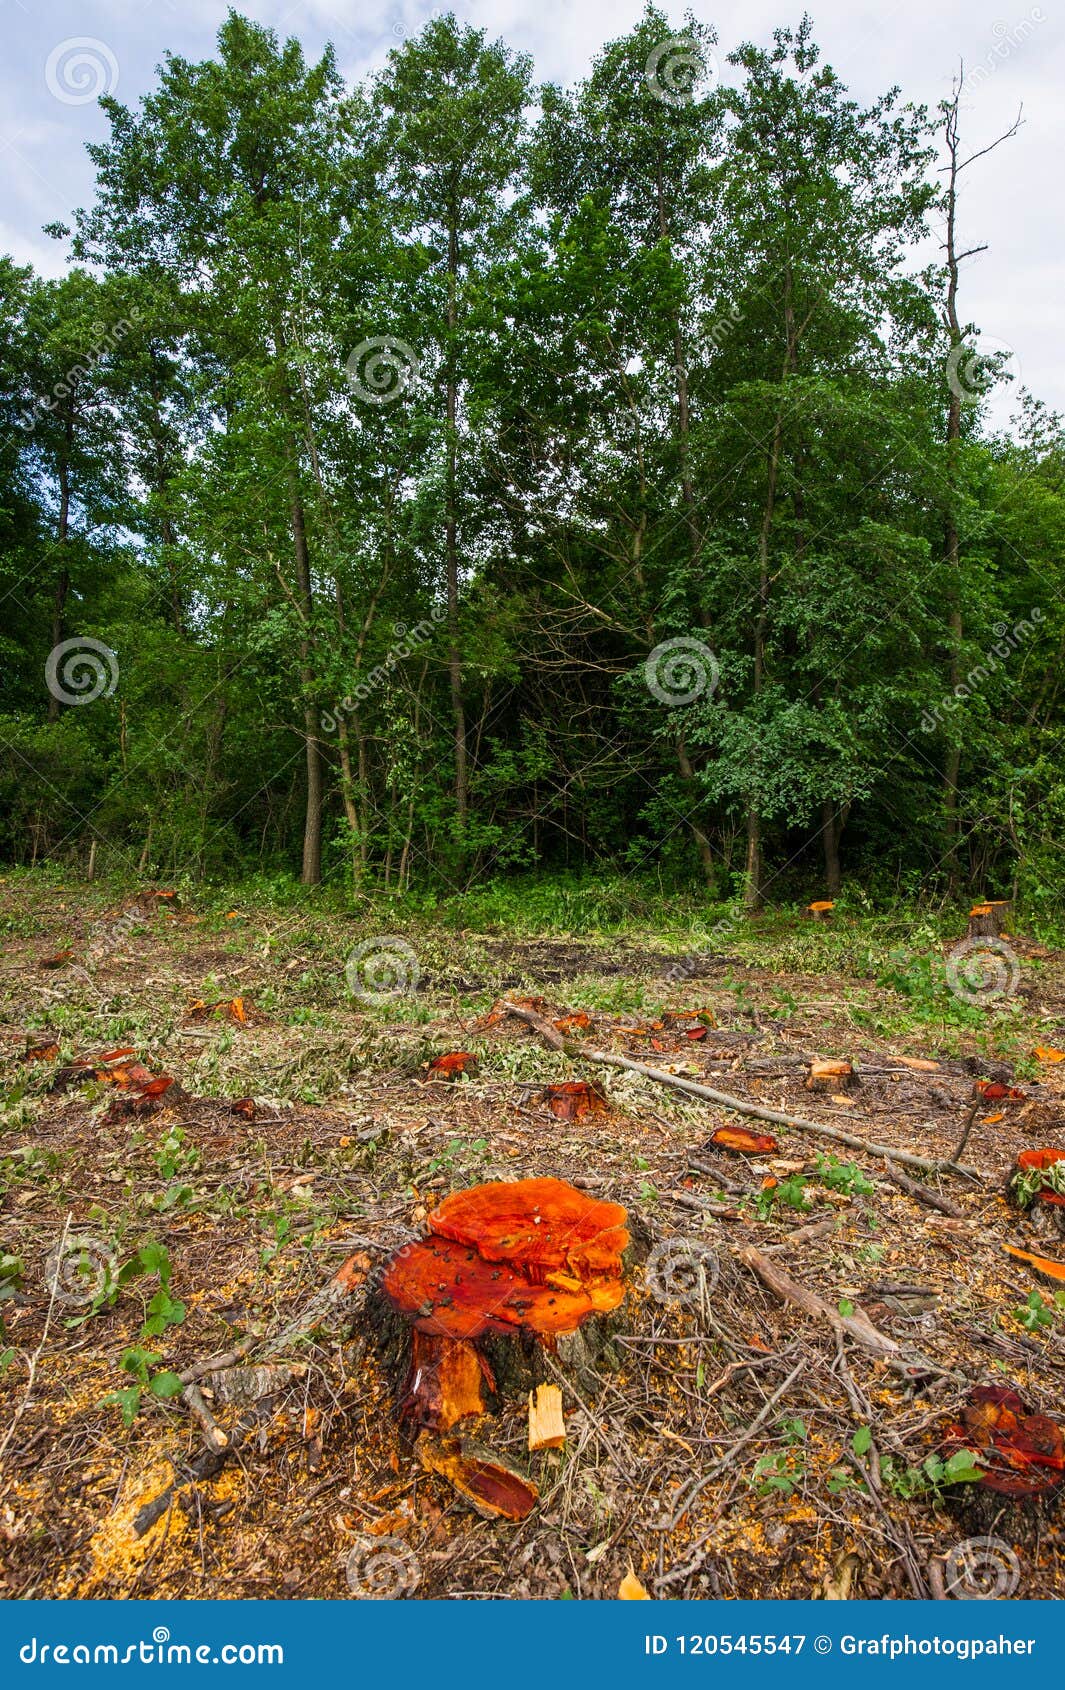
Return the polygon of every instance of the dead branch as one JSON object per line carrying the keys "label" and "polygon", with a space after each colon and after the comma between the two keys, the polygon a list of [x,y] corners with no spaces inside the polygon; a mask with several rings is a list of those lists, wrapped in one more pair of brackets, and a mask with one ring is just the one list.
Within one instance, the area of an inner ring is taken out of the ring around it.
{"label": "dead branch", "polygon": [[836,1333],[844,1332],[873,1353],[885,1358],[897,1355],[901,1348],[895,1340],[880,1332],[861,1309],[856,1307],[851,1315],[843,1315],[822,1297],[793,1279],[760,1251],[750,1245],[738,1252],[738,1259],[753,1270],[768,1288],[812,1317],[827,1320]]}
{"label": "dead branch", "polygon": [[706,1086],[618,1054],[593,1050],[563,1035],[535,1012],[504,1001],[501,1007],[531,1027],[554,1049],[562,1051],[571,1058],[637,1073],[656,1082],[712,1102],[746,1116],[779,1124],[885,1159],[890,1158],[925,1171],[940,1172],[953,1171],[975,1178],[979,1177],[977,1170],[961,1166],[954,1157],[947,1163],[863,1139],[857,1135],[781,1111],[756,1105],[748,1100]]}
{"label": "dead branch", "polygon": [[885,1162],[885,1172],[891,1183],[918,1202],[934,1209],[954,1219],[963,1219],[962,1211],[953,1202],[918,1182],[912,1180],[894,1168],[890,1160]]}

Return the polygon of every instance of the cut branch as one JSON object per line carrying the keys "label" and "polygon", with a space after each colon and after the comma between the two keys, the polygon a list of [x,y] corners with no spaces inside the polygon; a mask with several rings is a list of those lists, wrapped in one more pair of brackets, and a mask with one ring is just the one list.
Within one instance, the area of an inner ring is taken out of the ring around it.
{"label": "cut branch", "polygon": [[656,1082],[756,1119],[773,1122],[886,1160],[890,1159],[926,1171],[940,1172],[953,1171],[975,1178],[979,1177],[977,1170],[961,1166],[955,1159],[946,1163],[865,1139],[841,1129],[813,1122],[786,1112],[756,1105],[750,1101],[617,1054],[592,1050],[574,1040],[565,1037],[534,1011],[504,1001],[501,1008],[528,1024],[554,1049],[562,1051],[573,1059],[609,1066],[639,1074]]}

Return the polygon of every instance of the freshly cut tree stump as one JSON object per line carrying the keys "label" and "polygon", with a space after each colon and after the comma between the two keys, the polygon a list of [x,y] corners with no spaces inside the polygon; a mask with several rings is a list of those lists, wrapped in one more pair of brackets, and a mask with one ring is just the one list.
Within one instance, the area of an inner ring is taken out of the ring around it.
{"label": "freshly cut tree stump", "polygon": [[940,1453],[948,1459],[969,1451],[982,1476],[950,1488],[944,1496],[969,1531],[993,1532],[1012,1541],[1034,1540],[1060,1498],[1065,1472],[1065,1439],[1061,1425],[1042,1414],[1030,1413],[1018,1393],[1007,1385],[974,1386],[947,1430]]}
{"label": "freshly cut tree stump", "polygon": [[845,1059],[814,1061],[810,1063],[805,1084],[807,1089],[815,1090],[848,1091],[857,1079],[852,1063]]}
{"label": "freshly cut tree stump", "polygon": [[1027,1149],[1019,1153],[1007,1189],[1008,1196],[1021,1208],[1026,1211],[1031,1222],[1038,1230],[1058,1235],[1065,1234],[1065,1150],[1047,1147]]}
{"label": "freshly cut tree stump", "polygon": [[967,936],[971,938],[984,937],[1000,937],[1006,930],[1006,915],[1010,904],[1005,900],[991,900],[973,905],[969,915]]}
{"label": "freshly cut tree stump", "polygon": [[830,919],[834,908],[834,900],[817,900],[808,905],[805,912],[808,917],[815,920],[826,921]]}
{"label": "freshly cut tree stump", "polygon": [[609,1316],[624,1299],[622,1254],[629,1244],[625,1210],[552,1178],[484,1184],[447,1197],[429,1217],[429,1235],[402,1248],[387,1263],[370,1304],[385,1343],[390,1337],[392,1315],[413,1327],[408,1370],[400,1400],[401,1415],[416,1426],[441,1432],[484,1410],[483,1386],[495,1393],[539,1383],[534,1357],[596,1317]]}

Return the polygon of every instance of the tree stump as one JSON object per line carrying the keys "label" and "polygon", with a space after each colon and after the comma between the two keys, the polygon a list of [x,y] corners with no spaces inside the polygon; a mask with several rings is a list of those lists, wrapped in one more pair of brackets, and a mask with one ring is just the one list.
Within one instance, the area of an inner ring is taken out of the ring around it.
{"label": "tree stump", "polygon": [[1065,1185],[1065,1151],[1050,1147],[1026,1149],[1019,1153],[1007,1186],[1007,1196],[1025,1212],[1034,1230],[1052,1237],[1065,1236],[1065,1192],[1056,1188]]}
{"label": "tree stump", "polygon": [[990,900],[985,902],[975,904],[970,911],[967,934],[968,938],[991,937],[1000,937],[1005,933],[1007,925],[1006,918],[1010,903],[1006,900]]}
{"label": "tree stump", "polygon": [[817,900],[807,905],[805,913],[808,918],[820,921],[830,920],[834,906],[834,900]]}
{"label": "tree stump", "polygon": [[835,1092],[845,1092],[857,1083],[857,1076],[851,1062],[846,1059],[813,1060],[809,1066],[805,1083],[807,1089]]}
{"label": "tree stump", "polygon": [[972,1537],[989,1534],[1008,1543],[1034,1544],[1059,1504],[1065,1479],[1065,1439],[1060,1425],[1043,1414],[1031,1413],[1014,1388],[1000,1384],[974,1387],[949,1426],[940,1452],[945,1459],[959,1459],[981,1472],[981,1477],[950,1487],[943,1496],[952,1513]]}
{"label": "tree stump", "polygon": [[595,1370],[614,1328],[610,1319],[624,1298],[622,1255],[629,1243],[625,1210],[551,1178],[493,1183],[452,1194],[428,1218],[429,1235],[401,1248],[385,1266],[366,1303],[381,1348],[389,1359],[407,1358],[406,1375],[398,1397],[401,1418],[415,1428],[441,1433],[486,1411],[485,1394],[496,1400],[525,1394],[548,1377],[547,1357],[553,1353],[580,1378]]}

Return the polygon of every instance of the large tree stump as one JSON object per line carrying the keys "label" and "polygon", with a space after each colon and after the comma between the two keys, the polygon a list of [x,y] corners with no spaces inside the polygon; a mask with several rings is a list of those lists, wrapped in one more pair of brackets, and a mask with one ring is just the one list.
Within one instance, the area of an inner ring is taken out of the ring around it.
{"label": "large tree stump", "polygon": [[622,1256],[629,1242],[625,1210],[551,1178],[508,1183],[494,1182],[451,1195],[430,1215],[428,1236],[403,1247],[387,1263],[367,1303],[380,1346],[393,1359],[405,1351],[408,1366],[399,1401],[401,1417],[413,1427],[440,1433],[485,1411],[485,1393],[496,1399],[524,1394],[546,1379],[551,1351],[580,1377],[603,1351],[611,1330],[610,1318],[623,1299]]}
{"label": "large tree stump", "polygon": [[1065,1476],[1065,1439],[1060,1425],[1045,1415],[1031,1412],[1015,1390],[1006,1384],[974,1387],[949,1426],[940,1452],[944,1457],[967,1460],[966,1465],[979,1470],[982,1476],[948,1488],[943,1497],[955,1517],[970,1535],[992,1534],[1006,1543],[1034,1544],[1059,1505]]}

